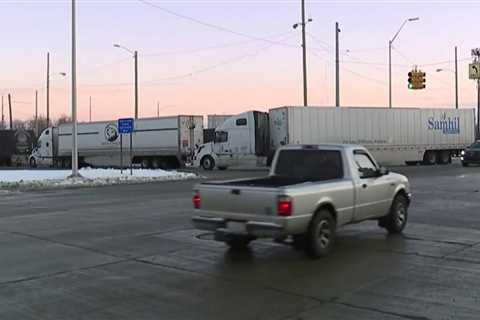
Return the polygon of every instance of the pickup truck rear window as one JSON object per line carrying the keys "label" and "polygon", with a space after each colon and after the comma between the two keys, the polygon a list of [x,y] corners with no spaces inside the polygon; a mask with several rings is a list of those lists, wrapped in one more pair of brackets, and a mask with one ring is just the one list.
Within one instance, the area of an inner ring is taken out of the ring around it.
{"label": "pickup truck rear window", "polygon": [[339,179],[343,178],[344,173],[341,153],[339,151],[329,150],[284,150],[279,153],[274,174],[277,176],[304,179],[307,181],[322,181],[326,180]]}

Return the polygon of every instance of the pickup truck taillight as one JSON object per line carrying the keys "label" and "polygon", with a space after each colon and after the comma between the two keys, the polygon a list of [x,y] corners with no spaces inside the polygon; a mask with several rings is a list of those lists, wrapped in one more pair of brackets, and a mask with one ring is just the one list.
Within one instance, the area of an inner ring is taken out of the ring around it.
{"label": "pickup truck taillight", "polygon": [[291,216],[292,214],[293,205],[292,200],[290,197],[286,196],[282,196],[278,198],[277,203],[277,215],[280,216],[284,217]]}
{"label": "pickup truck taillight", "polygon": [[200,209],[201,202],[201,198],[199,193],[197,192],[193,195],[192,199],[193,207],[196,209]]}

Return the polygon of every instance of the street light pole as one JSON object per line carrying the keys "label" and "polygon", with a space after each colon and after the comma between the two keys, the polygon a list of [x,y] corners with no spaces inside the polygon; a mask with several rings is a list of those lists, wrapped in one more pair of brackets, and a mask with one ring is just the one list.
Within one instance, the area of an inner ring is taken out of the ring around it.
{"label": "street light pole", "polygon": [[5,124],[4,120],[5,122],[4,115],[4,97],[2,94],[1,99],[1,129],[5,129]]}
{"label": "street light pole", "polygon": [[47,75],[46,94],[46,109],[47,127],[51,126],[50,125],[50,89],[50,54],[51,53],[47,52]]}
{"label": "street light pole", "polygon": [[419,19],[420,18],[416,17],[414,18],[410,18],[405,20],[402,24],[397,32],[391,40],[389,40],[389,90],[389,108],[392,108],[392,47],[393,43],[407,22],[411,22],[419,20]]}
{"label": "street light pole", "polygon": [[393,41],[389,40],[389,108],[392,108],[392,67],[391,63],[392,49],[392,42]]}
{"label": "street light pole", "polygon": [[312,19],[308,19],[308,21],[305,20],[305,0],[301,0],[301,11],[302,21],[299,23],[295,23],[292,28],[296,29],[300,24],[302,27],[302,54],[303,76],[303,104],[305,107],[308,106],[308,93],[307,86],[308,88],[307,77],[307,66],[306,43],[306,25],[307,23],[312,21]]}
{"label": "street light pole", "polygon": [[39,134],[38,117],[38,90],[36,90],[35,93],[35,134],[37,138]]}
{"label": "street light pole", "polygon": [[90,95],[89,100],[89,122],[92,122],[92,98]]}
{"label": "street light pole", "polygon": [[303,69],[303,86],[304,106],[308,106],[308,102],[307,83],[307,72],[306,51],[306,32],[305,27],[306,29],[305,16],[305,0],[301,0],[302,10],[302,37]]}
{"label": "street light pole", "polygon": [[335,31],[336,51],[335,59],[336,65],[336,107],[340,107],[340,77],[339,72],[340,74],[339,63],[339,35],[340,31],[338,22],[336,22],[335,27]]}
{"label": "street light pole", "polygon": [[457,46],[455,46],[455,106],[457,110],[459,108],[458,93],[458,59],[457,50]]}
{"label": "street light pole", "polygon": [[457,110],[458,108],[458,72],[457,63],[455,63],[455,71],[451,70],[452,69],[440,68],[436,69],[436,72],[440,72],[447,71],[451,72],[454,75],[455,79],[455,105]]}
{"label": "street light pole", "polygon": [[76,17],[75,8],[76,10],[75,0],[72,0],[72,55],[71,68],[72,78],[71,82],[72,90],[71,94],[72,102],[71,100],[72,106],[72,173],[71,178],[80,177],[78,169],[78,157],[77,124],[77,96],[76,73]]}
{"label": "street light pole", "polygon": [[138,118],[138,52],[136,51],[134,51],[134,55],[135,73],[135,120],[139,119]]}
{"label": "street light pole", "polygon": [[128,52],[133,55],[134,61],[134,75],[135,83],[134,88],[135,102],[135,109],[134,111],[135,119],[138,119],[138,51],[133,51],[119,44],[113,44],[114,47],[122,49]]}

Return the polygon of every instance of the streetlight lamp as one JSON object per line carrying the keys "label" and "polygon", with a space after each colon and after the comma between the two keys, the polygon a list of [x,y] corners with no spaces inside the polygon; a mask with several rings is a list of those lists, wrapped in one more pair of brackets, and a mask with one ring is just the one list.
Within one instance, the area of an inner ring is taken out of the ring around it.
{"label": "streetlight lamp", "polygon": [[307,74],[306,51],[306,24],[314,20],[308,19],[307,23],[305,20],[305,0],[302,0],[301,3],[302,17],[302,21],[299,23],[295,23],[293,26],[294,29],[299,28],[297,27],[302,26],[302,45],[303,67],[303,93],[304,107],[308,106],[307,82]]}
{"label": "streetlight lamp", "polygon": [[50,125],[50,77],[56,75],[66,76],[66,73],[64,72],[51,74],[50,71],[50,54],[51,53],[47,52],[47,74],[46,93],[46,105],[47,113],[46,111],[47,123],[47,127],[51,126]]}
{"label": "streetlight lamp", "polygon": [[459,108],[458,101],[458,76],[457,71],[458,70],[454,71],[450,69],[444,68],[440,68],[436,69],[437,74],[439,72],[447,71],[455,75],[455,106],[457,110]]}
{"label": "streetlight lamp", "polygon": [[405,20],[402,24],[399,29],[391,40],[389,40],[389,108],[392,108],[392,66],[391,59],[392,45],[394,41],[397,37],[407,22],[419,21],[419,17],[413,17],[415,18],[410,18]]}
{"label": "streetlight lamp", "polygon": [[133,51],[129,49],[128,48],[118,44],[117,44],[112,45],[116,48],[119,48],[124,50],[128,52],[133,55],[134,61],[134,69],[135,89],[135,119],[138,119],[138,54],[137,50]]}

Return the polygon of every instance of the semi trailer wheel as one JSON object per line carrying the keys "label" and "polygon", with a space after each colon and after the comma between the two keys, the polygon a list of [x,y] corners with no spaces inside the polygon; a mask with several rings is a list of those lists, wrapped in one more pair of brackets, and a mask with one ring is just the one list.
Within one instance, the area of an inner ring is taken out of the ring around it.
{"label": "semi trailer wheel", "polygon": [[37,164],[35,158],[30,158],[29,163],[30,167],[32,168],[36,168],[37,166]]}
{"label": "semi trailer wheel", "polygon": [[437,160],[437,153],[434,151],[426,151],[424,155],[423,162],[423,164],[428,165],[432,165],[436,164]]}
{"label": "semi trailer wheel", "polygon": [[437,155],[437,163],[441,165],[449,164],[451,161],[451,155],[449,151],[439,151]]}

